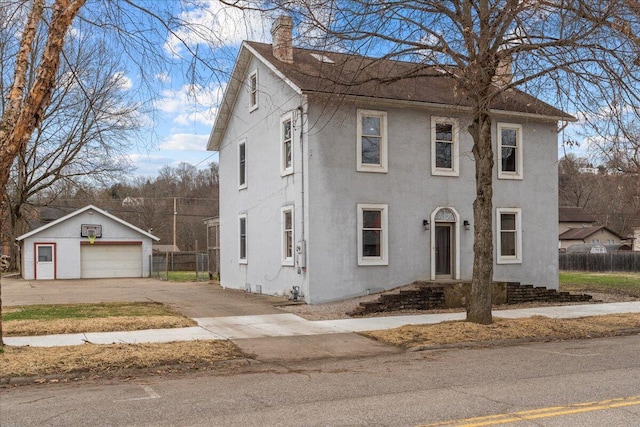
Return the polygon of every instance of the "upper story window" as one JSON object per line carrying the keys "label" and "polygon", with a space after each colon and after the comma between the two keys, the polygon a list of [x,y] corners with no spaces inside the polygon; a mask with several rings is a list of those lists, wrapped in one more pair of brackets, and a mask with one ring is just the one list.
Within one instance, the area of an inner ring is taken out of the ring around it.
{"label": "upper story window", "polygon": [[250,112],[258,108],[258,71],[256,68],[249,76],[249,87],[250,103],[249,108],[250,106]]}
{"label": "upper story window", "polygon": [[382,111],[362,110],[358,110],[357,115],[357,171],[387,173],[387,113]]}
{"label": "upper story window", "polygon": [[293,245],[294,239],[294,206],[287,206],[282,208],[281,212],[282,216],[282,265],[290,266],[294,266],[294,249]]}
{"label": "upper story window", "polygon": [[457,120],[449,118],[432,117],[431,122],[431,170],[433,175],[454,176],[459,176],[459,156],[458,127]]}
{"label": "upper story window", "polygon": [[246,155],[246,140],[241,140],[238,144],[238,177],[239,189],[247,188],[247,178]]}
{"label": "upper story window", "polygon": [[239,250],[238,257],[239,263],[243,264],[247,264],[247,215],[242,213],[239,217]]}
{"label": "upper story window", "polygon": [[287,175],[293,173],[293,143],[292,145],[293,139],[292,114],[288,113],[281,121],[281,175]]}
{"label": "upper story window", "polygon": [[523,153],[522,130],[521,125],[504,123],[498,123],[497,127],[498,145],[498,163],[499,161],[498,176],[499,179],[523,179]]}
{"label": "upper story window", "polygon": [[357,204],[358,216],[358,265],[388,265],[388,206],[385,204]]}
{"label": "upper story window", "polygon": [[521,212],[521,208],[496,208],[497,224],[497,264],[522,263],[522,237]]}

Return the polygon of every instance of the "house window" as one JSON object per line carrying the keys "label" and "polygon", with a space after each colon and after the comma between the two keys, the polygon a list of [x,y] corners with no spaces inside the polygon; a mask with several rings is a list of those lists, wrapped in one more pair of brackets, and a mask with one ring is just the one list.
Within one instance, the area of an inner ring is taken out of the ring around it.
{"label": "house window", "polygon": [[358,204],[358,265],[388,265],[388,206],[385,204]]}
{"label": "house window", "polygon": [[521,209],[517,208],[497,208],[497,253],[498,255],[497,264],[522,263],[522,238],[521,215]]}
{"label": "house window", "polygon": [[292,119],[292,115],[288,114],[281,122],[281,176],[292,174],[293,173],[292,144],[293,138]]}
{"label": "house window", "polygon": [[432,117],[431,122],[431,169],[433,175],[454,176],[459,176],[459,155],[458,128],[456,119]]}
{"label": "house window", "polygon": [[282,208],[282,265],[293,266],[294,264],[294,249],[293,245],[294,239],[294,210],[293,206],[287,206]]}
{"label": "house window", "polygon": [[242,213],[239,217],[239,263],[243,264],[247,264],[247,215]]}
{"label": "house window", "polygon": [[238,165],[239,171],[238,175],[239,189],[247,188],[247,180],[246,157],[246,142],[247,141],[243,140],[238,143]]}
{"label": "house window", "polygon": [[357,116],[358,120],[357,127],[357,171],[387,173],[387,113],[382,111],[358,110]]}
{"label": "house window", "polygon": [[498,141],[498,159],[499,163],[498,174],[498,178],[503,179],[523,179],[523,157],[522,134],[522,127],[516,124],[498,123],[497,127]]}
{"label": "house window", "polygon": [[256,68],[249,76],[249,81],[250,103],[250,112],[258,108],[258,72]]}

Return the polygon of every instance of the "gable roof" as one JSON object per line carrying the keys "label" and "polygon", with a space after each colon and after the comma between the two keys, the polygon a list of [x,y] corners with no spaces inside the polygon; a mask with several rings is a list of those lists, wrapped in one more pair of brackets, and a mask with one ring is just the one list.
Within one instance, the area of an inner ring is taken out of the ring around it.
{"label": "gable roof", "polygon": [[568,222],[587,223],[591,223],[595,222],[594,217],[581,207],[559,207],[559,222]]}
{"label": "gable roof", "polygon": [[[416,63],[373,58],[343,53],[293,47],[293,64],[287,64],[273,57],[272,45],[245,40],[242,45],[208,142],[207,150],[219,150],[233,106],[243,83],[246,70],[252,56],[262,62],[299,94],[334,94],[389,101],[409,102],[433,107],[466,110],[470,109],[470,102],[456,87],[457,80],[446,69]],[[561,120],[576,121],[574,117],[536,98],[516,89],[501,91],[496,85],[497,94],[490,106],[493,111],[557,121]]]}
{"label": "gable roof", "polygon": [[619,234],[609,228],[605,226],[594,226],[592,227],[588,227],[572,228],[567,230],[559,235],[559,240],[582,240],[590,236],[603,229],[621,238]]}
{"label": "gable roof", "polygon": [[16,238],[17,241],[21,241],[29,237],[39,233],[47,229],[65,221],[87,211],[92,210],[117,222],[139,233],[156,241],[161,239],[127,222],[107,212],[92,205],[88,205],[56,220],[33,230]]}

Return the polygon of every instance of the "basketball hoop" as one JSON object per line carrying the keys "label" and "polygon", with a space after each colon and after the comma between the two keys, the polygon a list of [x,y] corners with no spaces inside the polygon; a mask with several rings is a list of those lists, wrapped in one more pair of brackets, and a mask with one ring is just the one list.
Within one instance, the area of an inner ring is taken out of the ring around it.
{"label": "basketball hoop", "polygon": [[87,232],[87,236],[90,244],[94,244],[96,237],[96,233],[94,229],[89,229]]}

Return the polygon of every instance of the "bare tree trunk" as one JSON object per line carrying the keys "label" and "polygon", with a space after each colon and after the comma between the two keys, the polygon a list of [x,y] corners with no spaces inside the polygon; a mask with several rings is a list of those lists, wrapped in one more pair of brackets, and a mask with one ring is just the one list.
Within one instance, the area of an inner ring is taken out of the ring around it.
{"label": "bare tree trunk", "polygon": [[476,199],[473,204],[474,210],[474,254],[473,273],[470,302],[467,311],[467,321],[482,324],[492,324],[492,291],[493,269],[492,199],[493,191],[492,185],[493,155],[491,143],[491,119],[488,108],[483,105],[476,105],[473,110],[477,112],[469,129],[474,141],[473,152],[476,164]]}
{"label": "bare tree trunk", "polygon": [[25,94],[26,77],[34,64],[30,64],[28,59],[33,49],[33,45],[38,26],[43,16],[44,0],[35,0],[23,33],[17,58],[13,82],[7,98],[7,107],[2,116],[0,123],[0,148],[4,154],[0,157],[0,194],[4,197],[10,169],[15,157],[29,140],[34,130],[41,120],[44,112],[49,103],[60,61],[60,56],[67,31],[81,7],[85,4],[85,0],[56,0],[53,9],[52,18],[48,28],[48,35],[42,57],[35,72],[36,80],[29,92]]}
{"label": "bare tree trunk", "polygon": [[[36,81],[25,95],[26,78],[33,66],[29,61],[38,27],[42,21],[44,8],[44,0],[34,0],[21,38],[19,51],[17,56],[13,81],[7,97],[6,108],[3,112],[0,122],[0,176],[0,197],[4,199],[10,170],[15,158],[23,149],[31,137],[32,133],[43,117],[44,112],[50,102],[51,94],[55,84],[55,79],[66,34],[74,19],[86,0],[56,0],[53,6],[53,12],[48,27],[48,35],[40,62],[35,71]],[[0,307],[0,349],[3,348],[1,311]]]}

